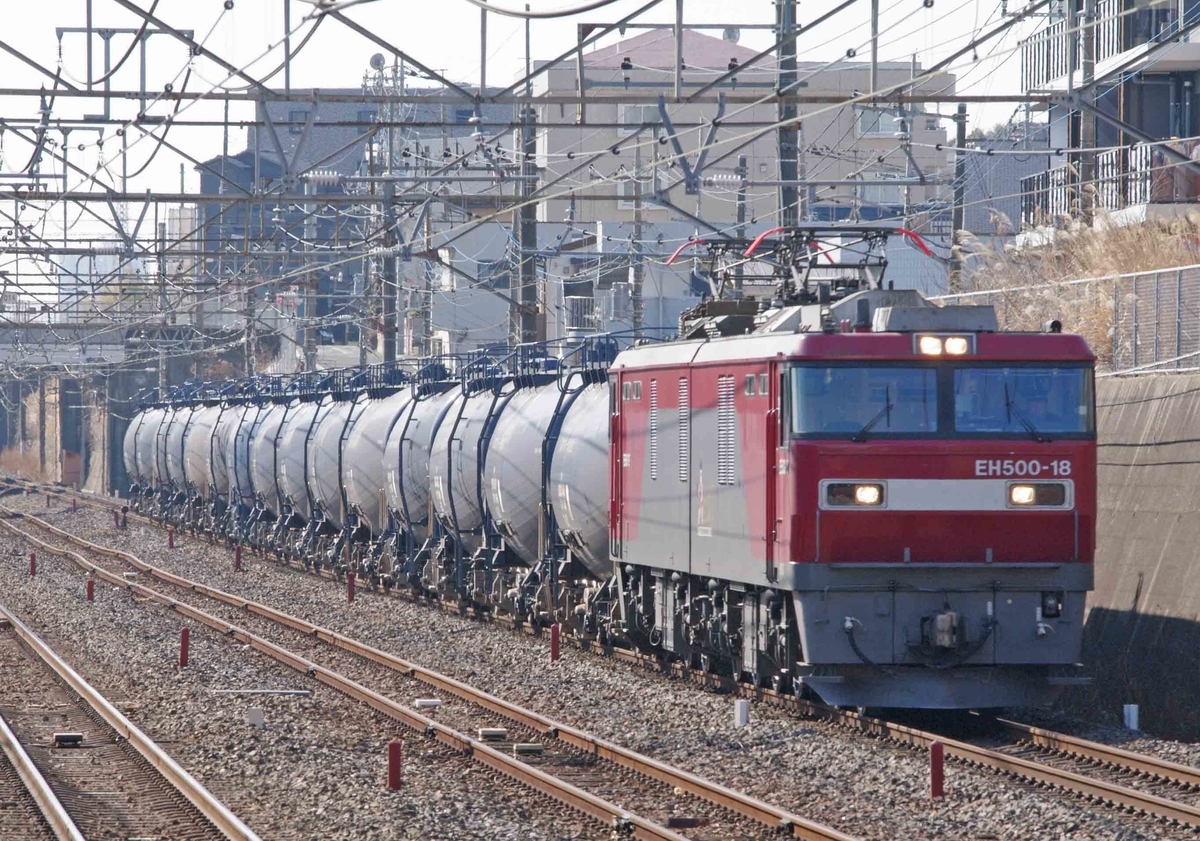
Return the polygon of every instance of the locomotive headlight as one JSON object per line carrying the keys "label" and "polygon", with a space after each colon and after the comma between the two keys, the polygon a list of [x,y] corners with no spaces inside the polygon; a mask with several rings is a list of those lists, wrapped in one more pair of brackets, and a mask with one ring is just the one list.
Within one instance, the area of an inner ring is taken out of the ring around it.
{"label": "locomotive headlight", "polygon": [[882,500],[882,490],[881,486],[872,484],[856,485],[854,490],[855,498],[855,502],[860,505],[872,506],[879,505]]}
{"label": "locomotive headlight", "polygon": [[946,353],[950,355],[963,355],[969,352],[970,344],[967,338],[960,336],[952,336],[944,339],[943,345]]}
{"label": "locomotive headlight", "polygon": [[1036,493],[1035,488],[1031,485],[1011,485],[1009,494],[1011,503],[1015,505],[1033,505],[1036,499]]}
{"label": "locomotive headlight", "polygon": [[926,355],[940,355],[943,351],[943,340],[937,336],[921,336],[918,341],[918,349],[921,354]]}
{"label": "locomotive headlight", "polygon": [[826,486],[826,499],[829,506],[850,506],[877,507],[882,505],[884,501],[884,486],[879,483],[832,483]]}
{"label": "locomotive headlight", "polygon": [[1014,483],[1009,485],[1008,498],[1011,507],[1045,507],[1060,508],[1066,505],[1068,499],[1066,483],[1061,482],[1036,482],[1032,483]]}

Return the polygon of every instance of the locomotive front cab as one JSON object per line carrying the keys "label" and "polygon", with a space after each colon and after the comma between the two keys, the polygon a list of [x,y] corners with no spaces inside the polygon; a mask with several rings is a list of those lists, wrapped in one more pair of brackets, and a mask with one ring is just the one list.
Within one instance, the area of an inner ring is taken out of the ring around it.
{"label": "locomotive front cab", "polygon": [[1065,685],[1080,681],[1076,666],[1081,646],[1086,593],[1092,588],[1095,523],[1095,424],[1092,356],[1080,338],[1055,334],[885,332],[813,337],[803,356],[786,364],[781,405],[791,464],[791,582],[802,651],[798,678],[826,701],[850,706],[951,708],[1018,706],[1049,703]]}

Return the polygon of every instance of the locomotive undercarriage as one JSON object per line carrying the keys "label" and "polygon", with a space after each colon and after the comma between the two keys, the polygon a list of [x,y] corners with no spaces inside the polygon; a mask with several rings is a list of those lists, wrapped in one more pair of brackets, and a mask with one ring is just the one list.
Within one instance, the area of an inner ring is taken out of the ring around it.
{"label": "locomotive undercarriage", "polygon": [[749,590],[692,577],[663,586],[662,572],[642,569],[598,582],[566,545],[556,546],[554,554],[529,567],[515,562],[498,535],[471,554],[463,553],[441,526],[423,541],[417,541],[395,511],[391,513],[387,530],[376,538],[353,510],[342,529],[335,528],[318,509],[306,520],[286,498],[278,517],[267,509],[260,498],[241,506],[218,496],[207,501],[193,491],[133,489],[134,508],[162,523],[248,547],[264,556],[316,572],[327,569],[339,578],[352,570],[365,587],[401,586],[428,600],[456,604],[463,610],[506,615],[518,623],[544,627],[558,621],[575,636],[608,645],[623,640],[686,660],[691,666],[729,675],[749,674],[754,679],[780,687],[790,683],[787,664],[794,662],[798,646],[789,601],[768,591]]}
{"label": "locomotive undercarriage", "polygon": [[618,571],[614,582],[620,593],[620,617],[611,628],[615,635],[627,637],[636,648],[655,650],[684,662],[690,667],[738,679],[746,678],[758,686],[769,685],[777,691],[790,691],[800,686],[794,679],[794,665],[800,658],[800,641],[790,594],[766,588],[647,567],[624,565]]}

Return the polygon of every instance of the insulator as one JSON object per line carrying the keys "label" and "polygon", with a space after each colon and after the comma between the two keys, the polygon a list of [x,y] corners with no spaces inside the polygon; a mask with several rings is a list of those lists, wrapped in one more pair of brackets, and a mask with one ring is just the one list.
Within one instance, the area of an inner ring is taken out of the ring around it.
{"label": "insulator", "polygon": [[316,170],[309,173],[306,180],[313,186],[318,187],[334,187],[340,184],[340,174],[334,171],[328,170]]}

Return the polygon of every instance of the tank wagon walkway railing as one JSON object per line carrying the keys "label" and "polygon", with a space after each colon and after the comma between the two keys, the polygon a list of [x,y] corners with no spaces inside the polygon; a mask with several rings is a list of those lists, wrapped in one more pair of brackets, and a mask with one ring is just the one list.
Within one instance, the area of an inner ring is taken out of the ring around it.
{"label": "tank wagon walkway railing", "polygon": [[933,298],[937,303],[955,305],[990,305],[995,307],[1001,330],[1040,330],[1049,319],[1061,319],[1065,330],[1082,334],[1096,353],[1100,375],[1200,371],[1200,263],[1165,269],[976,291]]}

